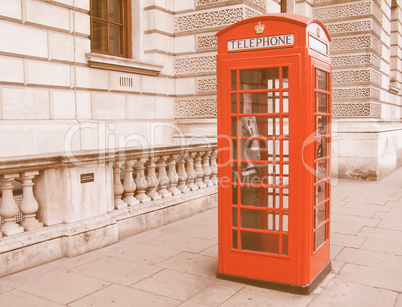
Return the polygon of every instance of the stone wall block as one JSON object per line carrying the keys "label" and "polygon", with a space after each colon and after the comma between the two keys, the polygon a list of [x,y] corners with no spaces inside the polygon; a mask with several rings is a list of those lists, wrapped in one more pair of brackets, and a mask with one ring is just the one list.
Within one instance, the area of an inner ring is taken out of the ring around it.
{"label": "stone wall block", "polygon": [[75,119],[76,110],[75,109],[75,95],[73,90],[65,91],[61,91],[55,90],[51,92],[51,119]]}
{"label": "stone wall block", "polygon": [[25,80],[26,84],[44,85],[59,86],[70,87],[71,83],[71,78],[70,65],[53,63],[38,61],[26,60],[25,65]]}
{"label": "stone wall block", "polygon": [[5,53],[9,53],[44,58],[48,58],[48,52],[47,31],[43,29],[40,29],[4,21],[0,21],[0,36],[1,38],[0,51]]}
{"label": "stone wall block", "polygon": [[22,17],[21,12],[21,0],[4,0],[0,1],[0,16],[2,16],[8,18],[16,19],[21,20]]}
{"label": "stone wall block", "polygon": [[191,35],[177,36],[174,39],[175,49],[176,51],[180,51],[180,53],[194,53],[196,50],[196,44],[195,40],[196,40],[195,36],[193,34],[189,34]]}
{"label": "stone wall block", "polygon": [[74,11],[70,11],[70,15],[71,23],[70,21],[71,27],[70,32],[75,32],[75,33],[80,35],[89,36],[90,34],[90,15],[85,13]]}
{"label": "stone wall block", "polygon": [[4,57],[0,56],[0,82],[8,82],[23,83],[24,81],[24,67],[23,60],[18,58],[8,57]]}
{"label": "stone wall block", "polygon": [[104,93],[94,92],[92,94],[92,113],[93,119],[114,119],[118,120],[125,119],[125,94]]}
{"label": "stone wall block", "polygon": [[3,110],[3,119],[49,119],[49,91],[46,89],[39,89],[17,88],[3,88],[1,93]]}
{"label": "stone wall block", "polygon": [[146,21],[146,23],[144,23],[145,28],[143,29],[146,31],[160,31],[166,33],[173,33],[173,15],[169,12],[154,9],[152,10],[145,10],[144,13],[144,21]]}
{"label": "stone wall block", "polygon": [[52,59],[73,62],[74,60],[74,37],[68,34],[53,31],[49,31],[49,59]]}
{"label": "stone wall block", "polygon": [[46,3],[46,2],[30,0],[26,0],[24,8],[25,22],[30,23],[37,24],[49,27],[56,28],[60,30],[69,31],[70,29],[70,13],[68,8],[63,7],[56,5]]}
{"label": "stone wall block", "polygon": [[75,69],[75,74],[72,68],[73,75],[76,79],[76,84],[78,88],[93,89],[99,89],[108,90],[109,86],[109,74],[107,70],[89,68],[87,67],[77,66]]}

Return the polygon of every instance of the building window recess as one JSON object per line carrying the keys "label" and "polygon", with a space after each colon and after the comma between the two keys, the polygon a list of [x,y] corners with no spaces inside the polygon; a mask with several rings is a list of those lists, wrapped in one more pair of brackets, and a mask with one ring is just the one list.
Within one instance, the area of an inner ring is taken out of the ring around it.
{"label": "building window recess", "polygon": [[125,57],[129,57],[129,53],[131,45],[129,32],[130,30],[130,0],[91,0],[90,14],[91,16],[91,44],[92,52],[96,52],[106,54]]}

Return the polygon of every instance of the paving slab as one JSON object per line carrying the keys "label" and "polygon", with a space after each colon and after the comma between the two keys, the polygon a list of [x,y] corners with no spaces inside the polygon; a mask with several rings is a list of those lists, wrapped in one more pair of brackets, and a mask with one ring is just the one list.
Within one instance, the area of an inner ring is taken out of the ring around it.
{"label": "paving slab", "polygon": [[200,254],[196,254],[187,252],[183,252],[164,261],[158,264],[160,267],[187,273],[199,276],[211,277],[215,277],[218,269],[218,259],[215,257],[205,256]]}
{"label": "paving slab", "polygon": [[338,233],[332,232],[331,235],[331,250],[333,247],[333,245],[351,247],[357,248],[361,247],[363,243],[366,239],[366,237],[360,236],[359,236],[352,234]]}
{"label": "paving slab", "polygon": [[374,218],[382,220],[398,221],[402,221],[402,213],[399,214],[397,213],[392,212],[392,210],[391,208],[390,212],[377,212],[374,216]]}
{"label": "paving slab", "polygon": [[177,300],[159,295],[120,285],[113,284],[101,290],[89,295],[70,304],[71,307],[77,307],[96,306],[103,307],[115,306],[124,307],[139,306],[143,307],[178,306],[183,303],[183,301]]}
{"label": "paving slab", "polygon": [[216,282],[216,279],[199,276],[166,269],[157,273],[152,276],[132,285],[133,288],[179,300],[186,301]]}
{"label": "paving slab", "polygon": [[399,293],[399,294],[394,307],[402,307],[402,293]]}
{"label": "paving slab", "polygon": [[394,220],[381,220],[377,226],[375,227],[379,228],[396,230],[401,232],[401,237],[402,235],[402,224],[400,221]]}
{"label": "paving slab", "polygon": [[397,271],[402,272],[402,256],[398,256],[377,251],[370,251],[368,250],[345,247],[335,259],[338,261],[342,261],[348,263],[352,263],[366,266],[376,268],[380,268],[384,269]]}
{"label": "paving slab", "polygon": [[269,306],[280,307],[307,306],[311,302],[313,298],[311,296],[307,296],[294,294],[278,291],[250,286],[246,286],[240,290],[226,301],[219,306],[225,307],[242,306],[264,307]]}
{"label": "paving slab", "polygon": [[125,240],[124,241],[110,246],[102,249],[102,254],[108,255],[119,258],[126,259],[132,261],[151,265],[159,263],[171,257],[181,253],[181,251],[167,248],[168,247],[162,247],[149,245],[142,242],[138,242]]}
{"label": "paving slab", "polygon": [[335,222],[331,222],[331,232],[335,233],[344,234],[355,235],[359,233],[362,229],[365,226],[360,225],[356,225],[348,223]]}
{"label": "paving slab", "polygon": [[400,242],[396,242],[391,240],[374,238],[367,238],[364,242],[361,247],[361,249],[375,251],[379,251],[393,255],[402,256],[402,245]]}
{"label": "paving slab", "polygon": [[77,257],[66,257],[55,260],[49,263],[49,264],[61,269],[72,269],[82,265],[90,262],[95,261],[105,256],[104,255],[101,251],[102,250],[98,250],[90,252],[81,255]]}
{"label": "paving slab", "polygon": [[339,272],[337,278],[343,281],[348,282],[364,285],[370,286],[387,290],[402,292],[402,275],[400,271],[391,270],[376,268],[361,265],[346,263]]}
{"label": "paving slab", "polygon": [[190,298],[190,302],[194,302],[208,306],[219,306],[227,300],[241,289],[245,287],[245,284],[237,283],[225,280],[220,280],[218,281],[196,295]]}
{"label": "paving slab", "polygon": [[60,269],[48,264],[40,266],[17,273],[1,278],[0,283],[2,284],[48,300],[63,304],[69,303],[89,294],[108,286],[110,283],[105,281]]}
{"label": "paving slab", "polygon": [[218,258],[218,244],[216,244],[200,252],[199,254],[207,256],[214,257]]}
{"label": "paving slab", "polygon": [[362,202],[362,203],[378,205],[385,206],[388,201],[397,201],[399,197],[393,196],[385,195],[381,193],[370,193],[364,192],[359,195],[355,196],[350,196],[344,199],[345,201],[354,202]]}
{"label": "paving slab", "polygon": [[79,274],[114,283],[128,286],[136,282],[152,275],[161,270],[162,269],[154,266],[114,257],[108,256],[80,266],[70,271]]}
{"label": "paving slab", "polygon": [[337,255],[341,252],[344,247],[345,246],[340,246],[331,244],[330,253],[330,258],[331,260],[335,259]]}
{"label": "paving slab", "polygon": [[354,306],[377,307],[379,306],[386,307],[393,307],[397,296],[396,292],[388,290],[378,289],[368,286],[356,284],[349,282],[344,282],[336,279],[332,279],[321,293],[308,304],[308,307],[318,307],[327,306],[325,307]]}
{"label": "paving slab", "polygon": [[181,235],[173,234],[166,234],[159,237],[148,241],[147,244],[156,246],[185,251],[196,253],[201,251],[214,245],[217,243],[217,239],[211,240],[190,237]]}
{"label": "paving slab", "polygon": [[[331,208],[331,213],[334,214],[340,214],[353,216],[360,217],[366,217],[370,218],[374,216],[376,213],[380,211],[379,209],[378,211],[378,206],[375,206],[367,204],[367,206],[364,205],[364,203],[362,207],[362,203],[352,203],[348,202],[341,206],[336,206],[332,205]],[[387,211],[381,211],[384,212],[389,212]]]}
{"label": "paving slab", "polygon": [[[190,224],[186,222],[179,222],[169,225],[171,227],[165,227],[167,233],[174,234],[178,234],[191,237],[205,239],[212,239],[217,238],[217,231],[218,230],[213,227],[207,227],[203,225],[195,224]],[[210,220],[208,223],[211,224]]]}
{"label": "paving slab", "polygon": [[0,294],[7,292],[12,290],[13,289],[5,285],[1,284],[0,285]]}
{"label": "paving slab", "polygon": [[400,231],[385,229],[381,228],[367,227],[363,227],[361,231],[357,234],[360,236],[364,236],[367,237],[376,238],[395,241],[400,242],[402,242],[402,238],[401,233]]}
{"label": "paving slab", "polygon": [[[378,225],[382,218],[378,217],[372,217],[356,216],[345,214],[343,214],[339,213],[342,210],[337,210],[338,213],[334,213],[331,214],[331,221],[333,222],[346,223],[351,225],[362,226],[370,226],[374,227]],[[375,213],[378,214],[379,212]],[[381,212],[384,213],[386,212]]]}
{"label": "paving slab", "polygon": [[56,302],[41,298],[37,296],[18,290],[12,290],[7,292],[0,295],[0,306],[34,306],[49,307],[66,306]]}

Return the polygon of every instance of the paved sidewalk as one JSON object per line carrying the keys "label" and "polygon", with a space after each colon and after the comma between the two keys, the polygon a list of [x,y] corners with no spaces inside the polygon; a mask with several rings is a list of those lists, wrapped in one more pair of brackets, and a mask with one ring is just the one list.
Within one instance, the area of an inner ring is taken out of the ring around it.
{"label": "paved sidewalk", "polygon": [[342,180],[333,188],[332,201],[331,244],[332,271],[318,288],[308,296],[285,293],[217,279],[217,210],[213,209],[165,226],[126,238],[115,244],[75,258],[65,258],[11,275],[0,279],[0,306],[194,306],[375,306],[393,306],[402,307],[402,166],[379,182]]}

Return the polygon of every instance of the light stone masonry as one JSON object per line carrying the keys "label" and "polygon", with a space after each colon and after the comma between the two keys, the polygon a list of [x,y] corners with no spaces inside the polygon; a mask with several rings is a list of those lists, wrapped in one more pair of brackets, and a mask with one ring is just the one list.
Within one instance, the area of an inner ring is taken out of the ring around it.
{"label": "light stone masonry", "polygon": [[99,120],[112,119],[118,120],[121,119],[125,119],[125,95],[123,94],[108,93],[100,92],[92,92],[92,115],[93,119],[101,119]]}
{"label": "light stone masonry", "polygon": [[49,43],[49,58],[50,60],[54,59],[57,60],[73,62],[74,60],[74,37],[68,34],[52,31],[48,31]]}
{"label": "light stone masonry", "polygon": [[156,30],[165,33],[173,33],[173,17],[171,13],[166,12],[159,10],[154,9],[152,10],[145,10],[144,13],[144,21],[146,22],[144,25],[144,29],[145,31]]}
{"label": "light stone masonry", "polygon": [[70,11],[70,23],[71,27],[70,28],[70,32],[74,32],[79,35],[88,36],[90,35],[90,17],[88,14],[75,11]]}
{"label": "light stone masonry", "polygon": [[[20,155],[26,155],[33,154],[32,145],[32,127],[31,122],[27,121],[22,122],[21,120],[13,121],[7,120],[3,118],[0,122],[0,144],[8,144],[5,146],[0,146],[0,157],[6,157]],[[23,146],[20,145],[23,144]]]}
{"label": "light stone masonry", "polygon": [[196,85],[195,78],[193,77],[190,77],[186,78],[177,78],[175,84],[176,82],[176,95],[180,96],[181,95],[195,95],[196,93]]}
{"label": "light stone masonry", "polygon": [[85,64],[87,64],[87,61],[86,54],[91,52],[91,42],[89,38],[84,38],[76,36],[74,40],[75,44],[75,59],[76,63]]}
{"label": "light stone masonry", "polygon": [[[67,140],[68,135],[68,131],[75,125],[77,125],[77,121],[67,120],[48,120],[44,121],[32,121],[32,152],[36,154],[46,152],[46,153],[55,152],[63,152],[67,149],[65,145],[71,140]],[[80,147],[79,139],[73,139],[71,143],[71,148],[77,151]]]}
{"label": "light stone masonry", "polygon": [[[0,21],[0,38],[1,36],[0,52],[10,53],[14,54],[37,57],[44,58],[48,58],[47,36],[47,32],[46,30],[24,25],[17,24],[1,20]],[[18,37],[18,39],[14,38]]]}
{"label": "light stone masonry", "polygon": [[69,9],[55,5],[40,1],[29,0],[25,0],[25,4],[23,7],[25,17],[24,22],[36,24],[54,28],[64,31],[70,31],[70,16]]}
{"label": "light stone masonry", "polygon": [[24,82],[24,64],[22,59],[20,59],[12,57],[6,57],[0,56],[0,82],[25,83]]}
{"label": "light stone masonry", "polygon": [[62,64],[58,64],[46,62],[26,60],[25,63],[25,84],[32,84],[41,85],[54,86],[71,87],[71,80],[70,65]]}
{"label": "light stone masonry", "polygon": [[71,120],[75,119],[76,113],[76,108],[75,93],[71,90],[67,91],[51,90],[51,119],[71,119]]}
{"label": "light stone masonry", "polygon": [[24,88],[14,87],[3,87],[1,93],[3,112],[3,119],[49,119],[49,90],[47,89]]}
{"label": "light stone masonry", "polygon": [[[89,1],[84,1],[66,0],[49,0],[45,2],[48,2],[56,4],[60,4],[65,6],[72,7],[74,4],[77,6],[78,5],[80,5],[89,10]],[[40,1],[44,1],[46,0],[42,0]],[[75,3],[76,2],[78,3],[75,4]]]}
{"label": "light stone masonry", "polygon": [[175,37],[174,44],[175,42],[175,47],[176,55],[178,52],[183,53],[194,53],[196,50],[195,36],[193,35],[186,35],[184,36],[179,36]]}
{"label": "light stone masonry", "polygon": [[0,2],[0,16],[3,16],[9,18],[21,20],[22,17],[21,12],[21,0],[3,0],[1,1]]}
{"label": "light stone masonry", "polygon": [[150,52],[147,50],[157,51],[159,52],[173,54],[175,50],[174,46],[175,42],[175,38],[159,33],[149,33],[144,36],[144,50],[148,52]]}
{"label": "light stone masonry", "polygon": [[95,89],[99,89],[108,90],[109,87],[108,72],[107,70],[88,68],[90,67],[76,66],[75,70],[71,68],[72,78],[76,80],[76,85],[78,88]]}
{"label": "light stone masonry", "polygon": [[77,119],[87,119],[87,120],[91,119],[91,93],[87,91],[76,91],[75,93],[76,101],[77,115]]}

